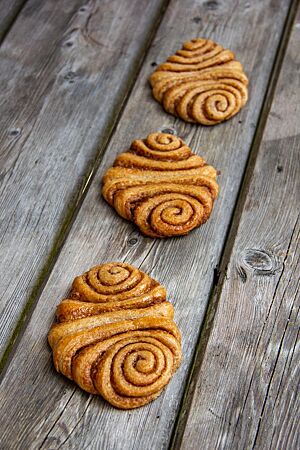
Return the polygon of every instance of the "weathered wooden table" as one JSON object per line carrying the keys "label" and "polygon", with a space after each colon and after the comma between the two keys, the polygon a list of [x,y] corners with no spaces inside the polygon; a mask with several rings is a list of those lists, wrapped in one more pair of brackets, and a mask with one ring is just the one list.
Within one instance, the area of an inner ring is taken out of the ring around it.
{"label": "weathered wooden table", "polygon": [[[300,103],[299,99],[300,35],[300,13],[294,0],[170,0],[43,0],[1,0],[0,38],[1,126],[0,166],[1,170],[1,277],[0,281],[2,378],[1,391],[1,449],[160,449],[166,447],[188,449],[273,449],[288,450],[300,448],[299,418],[299,209],[300,199],[299,170]],[[56,305],[68,290],[72,279],[93,265],[112,260],[123,260],[140,267],[167,287],[170,300],[175,304],[175,319],[182,331],[184,356],[183,364],[161,396],[148,406],[127,412],[114,409],[96,396],[89,396],[54,370],[46,338]],[[200,154],[221,171],[219,179],[221,191],[209,222],[186,237],[161,241],[143,237],[133,226],[116,215],[100,196],[100,178],[119,152],[126,149],[134,138],[141,138],[153,131],[166,129],[178,134]],[[250,80],[250,99],[245,108],[229,121],[214,128],[186,124],[168,115],[152,98],[147,79],[154,67],[181,46],[183,41],[202,36],[211,38],[236,52]]]}

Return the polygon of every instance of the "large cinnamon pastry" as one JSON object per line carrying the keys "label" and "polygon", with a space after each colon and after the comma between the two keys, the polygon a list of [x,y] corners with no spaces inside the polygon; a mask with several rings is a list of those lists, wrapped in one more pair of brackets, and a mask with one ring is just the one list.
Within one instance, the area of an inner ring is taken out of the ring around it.
{"label": "large cinnamon pastry", "polygon": [[53,359],[56,370],[77,383],[83,389],[92,394],[99,394],[116,408],[126,409],[140,407],[150,402],[159,395],[179,366],[181,359],[181,338],[179,330],[173,321],[173,306],[166,299],[166,290],[157,282],[136,268],[124,263],[110,263],[94,267],[74,280],[69,298],[62,301],[57,308],[57,321],[49,331],[48,340],[53,352]]}
{"label": "large cinnamon pastry", "polygon": [[122,217],[135,223],[145,235],[153,237],[167,237],[185,235],[193,229],[203,224],[210,216],[214,201],[218,193],[218,185],[216,181],[217,172],[212,166],[208,165],[202,157],[192,153],[192,151],[180,138],[170,134],[160,133],[153,133],[143,140],[137,140],[132,143],[130,150],[119,155],[114,162],[114,166],[107,171],[103,179],[103,187],[102,192],[105,199]]}
{"label": "large cinnamon pastry", "polygon": [[150,78],[154,98],[161,103],[166,111],[188,122],[194,122],[206,125],[215,125],[234,116],[246,103],[248,96],[248,80],[244,72],[241,63],[235,60],[235,54],[210,40],[204,39],[195,39],[184,43],[182,48],[168,58],[166,62],[158,66]]}

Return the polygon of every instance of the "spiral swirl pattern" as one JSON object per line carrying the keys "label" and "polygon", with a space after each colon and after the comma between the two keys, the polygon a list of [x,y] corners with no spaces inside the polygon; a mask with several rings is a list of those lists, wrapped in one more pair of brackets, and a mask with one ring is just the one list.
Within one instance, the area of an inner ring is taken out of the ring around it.
{"label": "spiral swirl pattern", "polygon": [[165,301],[166,297],[166,289],[156,281],[141,271],[134,267],[124,263],[110,263],[91,268],[89,271],[75,278],[72,285],[72,289],[68,299],[65,299],[58,305],[56,315],[58,321],[63,322],[114,311],[130,309],[144,308]]}
{"label": "spiral swirl pattern", "polygon": [[150,78],[154,98],[161,103],[166,111],[188,122],[200,123],[204,125],[215,125],[230,118],[237,113],[247,102],[248,94],[247,86],[248,80],[240,63],[236,61],[234,53],[210,40],[202,39],[196,39],[184,43],[182,49],[168,58],[166,62],[158,66]]}
{"label": "spiral swirl pattern", "polygon": [[[179,330],[173,321],[173,306],[165,300],[166,291],[160,284],[129,264],[119,263],[112,263],[96,266],[74,280],[71,293],[77,300],[69,299],[63,300],[57,309],[57,321],[49,331],[48,340],[53,352],[53,359],[56,370],[74,381],[87,392],[100,395],[115,407],[125,409],[140,407],[155,399],[161,392],[179,366],[181,359],[181,338]],[[68,305],[66,312],[64,303],[70,301],[75,301],[77,309],[82,303],[78,319],[78,313],[72,314],[72,310]],[[103,306],[102,310],[87,310],[85,315],[84,305]],[[122,309],[122,301],[126,306]],[[114,303],[119,306],[112,308]]]}
{"label": "spiral swirl pattern", "polygon": [[210,216],[214,201],[218,193],[218,185],[216,181],[217,171],[211,166],[207,165],[203,158],[192,153],[191,149],[180,138],[170,134],[160,133],[152,133],[144,140],[137,140],[132,143],[130,150],[118,156],[113,167],[108,170],[103,179],[103,187],[102,192],[105,199],[123,218],[133,221],[145,235],[152,237],[168,237],[184,235],[205,222]]}

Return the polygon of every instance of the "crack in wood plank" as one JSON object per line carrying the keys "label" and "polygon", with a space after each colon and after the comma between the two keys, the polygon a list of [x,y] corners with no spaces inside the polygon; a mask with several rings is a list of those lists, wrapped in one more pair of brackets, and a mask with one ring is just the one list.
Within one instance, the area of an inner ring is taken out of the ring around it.
{"label": "crack in wood plank", "polygon": [[93,396],[90,396],[90,398],[87,403],[87,405],[84,410],[82,414],[81,414],[79,419],[66,438],[60,445],[57,450],[61,449],[64,444],[66,443],[69,438],[73,433],[83,418],[90,404],[93,399]]}
{"label": "crack in wood plank", "polygon": [[[262,407],[261,412],[259,416],[259,420],[257,426],[257,430],[255,435],[253,444],[252,449],[254,449],[256,445],[257,438],[260,430],[261,423],[264,413],[269,394],[275,371],[277,367],[278,361],[281,355],[281,351],[283,344],[283,343],[289,322],[290,319],[293,311],[293,307],[295,303],[293,302],[291,310],[283,333],[282,336],[278,350],[278,353],[272,371],[265,394],[265,396]],[[296,297],[295,295],[295,299],[296,301]]]}
{"label": "crack in wood plank", "polygon": [[74,388],[72,393],[66,403],[60,414],[59,414],[57,418],[54,422],[52,426],[49,430],[41,444],[38,448],[38,450],[41,450],[45,442],[46,442],[49,435],[55,427],[57,423],[63,414],[68,405],[72,398],[76,390],[76,388]]}

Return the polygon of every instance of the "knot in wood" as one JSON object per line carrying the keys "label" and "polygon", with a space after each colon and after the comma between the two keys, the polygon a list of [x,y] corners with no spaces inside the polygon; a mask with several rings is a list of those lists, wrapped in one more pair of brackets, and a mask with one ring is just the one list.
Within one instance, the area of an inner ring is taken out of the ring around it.
{"label": "knot in wood", "polygon": [[71,71],[69,71],[64,77],[65,80],[70,83],[74,83],[76,78],[77,78],[77,74],[75,72]]}
{"label": "knot in wood", "polygon": [[209,10],[215,10],[217,9],[219,5],[217,1],[213,0],[210,0],[206,2],[205,1],[204,6]]}
{"label": "knot in wood", "polygon": [[201,23],[202,20],[201,17],[197,16],[193,18],[192,21],[197,24]]}
{"label": "knot in wood", "polygon": [[177,133],[175,129],[173,128],[164,128],[160,131],[163,133],[174,135],[177,135]]}
{"label": "knot in wood", "polygon": [[137,238],[132,238],[128,240],[128,244],[129,246],[133,246],[137,244],[138,240]]}
{"label": "knot in wood", "polygon": [[133,231],[130,235],[127,240],[127,245],[130,247],[132,247],[136,245],[139,241],[139,234],[135,231]]}
{"label": "knot in wood", "polygon": [[245,273],[245,270],[250,270],[256,275],[270,275],[268,276],[274,275],[278,268],[278,263],[276,257],[270,252],[265,250],[255,249],[246,249],[242,252],[240,265],[240,269],[245,269],[238,272]]}
{"label": "knot in wood", "polygon": [[9,136],[14,137],[16,137],[20,135],[21,133],[21,128],[13,128],[8,131]]}

